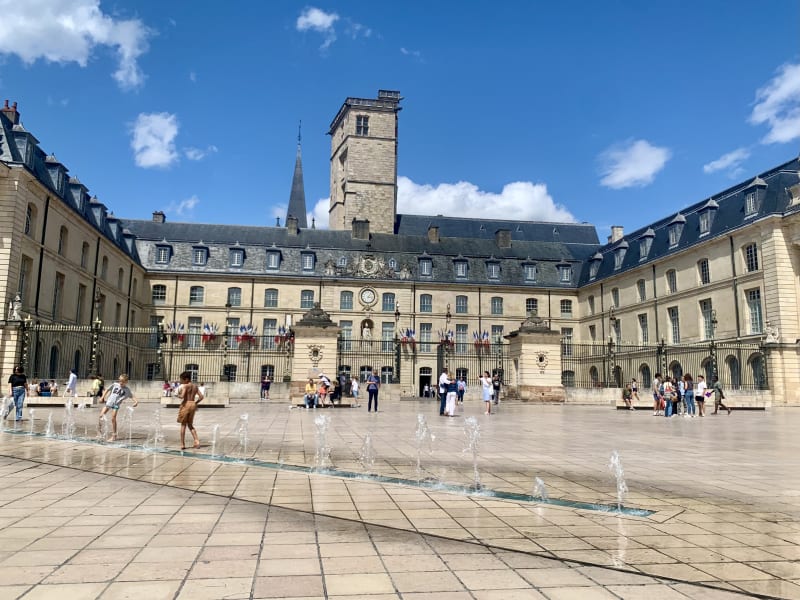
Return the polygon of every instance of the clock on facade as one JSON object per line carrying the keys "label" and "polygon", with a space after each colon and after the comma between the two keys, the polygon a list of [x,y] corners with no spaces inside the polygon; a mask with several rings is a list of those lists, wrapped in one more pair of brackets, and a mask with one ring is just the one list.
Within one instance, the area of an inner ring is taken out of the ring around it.
{"label": "clock on facade", "polygon": [[375,303],[376,299],[376,293],[373,289],[369,288],[365,288],[360,291],[359,296],[361,303],[367,306],[370,306]]}

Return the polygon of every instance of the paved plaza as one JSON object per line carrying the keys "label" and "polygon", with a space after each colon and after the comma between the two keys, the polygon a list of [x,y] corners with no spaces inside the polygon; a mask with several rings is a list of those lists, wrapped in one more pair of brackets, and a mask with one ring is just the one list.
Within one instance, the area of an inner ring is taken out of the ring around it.
{"label": "paved plaza", "polygon": [[[22,423],[7,422],[0,439],[0,598],[208,599],[293,598],[485,600],[548,599],[730,599],[750,597],[800,598],[800,409],[737,412],[694,419],[653,417],[651,411],[615,411],[611,408],[509,404],[487,417],[475,400],[467,403],[463,417],[439,417],[437,403],[427,400],[383,401],[380,413],[368,415],[365,408],[306,411],[278,403],[236,404],[226,409],[199,408],[197,424],[203,447],[193,452],[180,452],[175,410],[140,403],[129,427],[125,407],[120,411],[120,442],[108,444],[95,439],[98,408],[76,411],[76,439],[61,439],[63,408],[37,408],[32,423],[27,408]],[[608,461],[615,450],[619,452],[628,489],[623,506],[654,511],[646,517],[524,500],[539,477],[551,499],[616,506],[618,489]],[[476,460],[483,494],[464,494],[450,488],[474,484],[473,454],[466,450],[465,416],[475,416],[481,426]],[[309,470],[319,460],[317,415],[330,416],[326,438],[333,475]],[[420,445],[415,434],[422,413],[434,437]],[[352,476],[367,471],[385,479]],[[391,477],[425,485],[386,482]],[[166,442],[156,440],[160,421]]]}

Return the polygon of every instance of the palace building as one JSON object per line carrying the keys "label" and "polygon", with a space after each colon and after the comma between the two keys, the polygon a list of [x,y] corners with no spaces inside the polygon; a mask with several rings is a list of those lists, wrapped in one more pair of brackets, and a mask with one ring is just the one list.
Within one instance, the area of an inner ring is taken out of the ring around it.
{"label": "palace building", "polygon": [[484,370],[501,372],[510,393],[535,385],[536,374],[522,367],[525,358],[506,341],[533,317],[561,340],[555,353],[539,353],[540,367],[557,368],[568,398],[612,389],[635,377],[646,387],[656,372],[718,374],[727,389],[771,405],[800,404],[799,323],[800,161],[796,158],[708,198],[679,198],[680,209],[631,233],[615,227],[608,241],[601,242],[593,225],[401,214],[397,213],[397,164],[400,93],[381,89],[375,98],[347,98],[331,122],[329,230],[307,225],[299,142],[286,219],[276,226],[241,226],[174,222],[160,210],[149,221],[117,217],[75,177],[22,126],[16,104],[0,109],[0,208],[3,212],[0,293],[8,312],[0,333],[0,357],[5,373],[22,360],[35,377],[60,377],[74,366],[82,377],[94,370],[127,370],[140,379],[171,377],[188,367],[200,380],[258,382],[265,374],[280,380],[294,379],[291,362],[305,348],[292,337],[296,323],[318,304],[338,329],[336,370],[356,376],[378,369],[383,380],[404,394],[415,395],[445,367],[473,381]]}

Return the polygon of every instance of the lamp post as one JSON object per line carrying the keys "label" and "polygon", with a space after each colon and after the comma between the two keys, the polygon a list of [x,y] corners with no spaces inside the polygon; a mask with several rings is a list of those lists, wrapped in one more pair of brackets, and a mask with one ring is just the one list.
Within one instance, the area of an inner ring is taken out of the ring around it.
{"label": "lamp post", "polygon": [[399,303],[396,303],[394,315],[395,319],[394,357],[395,361],[394,376],[394,383],[400,383],[400,373],[401,359],[399,323],[401,315],[399,307]]}
{"label": "lamp post", "polygon": [[616,318],[614,308],[612,307],[609,312],[609,336],[608,345],[609,367],[609,375],[608,379],[610,385],[613,381],[615,387],[621,386],[621,381],[617,381],[616,376],[615,339],[614,341],[614,336],[617,331],[618,319]]}
{"label": "lamp post", "polygon": [[718,376],[717,355],[717,351],[715,339],[715,333],[718,322],[717,320],[716,311],[712,308],[710,321],[711,329],[711,336],[709,347],[711,362],[711,374],[712,378]]}
{"label": "lamp post", "polygon": [[446,315],[445,313],[446,323],[448,327],[450,323],[452,318],[451,310],[451,306],[450,303],[448,303],[446,309]]}

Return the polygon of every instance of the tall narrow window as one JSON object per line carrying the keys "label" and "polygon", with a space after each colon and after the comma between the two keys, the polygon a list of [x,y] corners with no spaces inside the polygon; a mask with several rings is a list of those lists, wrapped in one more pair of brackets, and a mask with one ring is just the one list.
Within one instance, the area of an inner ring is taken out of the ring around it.
{"label": "tall narrow window", "polygon": [[589,314],[594,316],[595,312],[595,299],[594,295],[590,295],[587,300]]}
{"label": "tall narrow window", "polygon": [[524,275],[525,281],[530,282],[535,282],[537,274],[537,268],[535,264],[524,264]]}
{"label": "tall narrow window", "polygon": [[679,313],[677,307],[668,307],[668,315],[672,337],[672,343],[676,344],[680,343],[680,330]]}
{"label": "tall narrow window", "polygon": [[457,353],[462,353],[466,352],[467,346],[467,324],[457,324],[455,334],[456,338],[455,341],[456,345],[455,349]]}
{"label": "tall narrow window", "polygon": [[704,258],[697,262],[698,268],[698,272],[700,283],[703,285],[710,283],[710,274],[709,263],[708,259]]}
{"label": "tall narrow window", "polygon": [[420,347],[421,352],[429,352],[431,351],[432,327],[432,323],[420,323],[420,340],[421,344]]}
{"label": "tall narrow window", "polygon": [[526,298],[525,303],[526,311],[526,315],[538,314],[538,298]]}
{"label": "tall narrow window", "polygon": [[67,228],[62,226],[59,231],[58,245],[57,250],[58,255],[63,256],[66,254],[67,250],[68,237],[68,233]]}
{"label": "tall narrow window", "polygon": [[78,288],[78,292],[76,304],[76,309],[75,320],[77,324],[82,324],[82,319],[87,291],[87,287],[83,284],[79,284]]}
{"label": "tall narrow window", "polygon": [[348,351],[352,349],[353,327],[353,322],[350,320],[344,320],[339,322],[342,344],[342,350]]}
{"label": "tall narrow window", "polygon": [[565,299],[560,301],[560,306],[561,316],[566,318],[572,317],[573,313],[572,308],[572,301]]}
{"label": "tall narrow window", "polygon": [[312,253],[303,253],[301,256],[301,263],[303,271],[313,271],[315,264],[315,255]]}
{"label": "tall narrow window", "polygon": [[432,259],[419,259],[419,265],[420,275],[423,276],[430,277],[432,274]]}
{"label": "tall narrow window", "polygon": [[199,348],[201,344],[202,332],[202,317],[194,316],[196,317],[188,317],[187,328],[186,346],[189,348]]}
{"label": "tall narrow window", "polygon": [[202,266],[206,265],[208,257],[208,248],[194,248],[192,254],[192,264],[195,266]]}
{"label": "tall narrow window", "polygon": [[107,280],[108,274],[108,266],[109,262],[107,257],[103,256],[101,263],[101,267],[100,276],[103,280]]}
{"label": "tall narrow window", "polygon": [[492,325],[490,335],[491,333],[491,343],[495,344],[496,343],[502,343],[502,340],[504,331],[504,327],[501,325]]}
{"label": "tall narrow window", "polygon": [[456,298],[455,308],[456,314],[468,314],[468,297],[465,295],[457,295]]}
{"label": "tall narrow window", "polygon": [[759,334],[763,332],[763,323],[760,288],[755,288],[745,291],[746,295],[750,321],[750,334]]}
{"label": "tall narrow window", "polygon": [[162,284],[155,284],[152,289],[152,303],[155,305],[160,305],[165,304],[166,300],[166,286]]}
{"label": "tall narrow window", "polygon": [[572,356],[573,328],[566,328],[561,328],[562,348],[563,356]]}
{"label": "tall narrow window", "polygon": [[118,290],[122,290],[124,283],[124,268],[119,268],[118,271],[117,284],[117,288]]}
{"label": "tall narrow window", "polygon": [[677,277],[675,269],[671,269],[666,272],[667,293],[673,294],[677,292]]}
{"label": "tall narrow window", "polygon": [[65,280],[65,276],[60,273],[56,273],[53,292],[52,313],[54,321],[59,321],[61,316],[61,309],[64,286]]}
{"label": "tall narrow window", "polygon": [[90,247],[87,242],[83,242],[81,247],[80,264],[81,268],[86,268],[88,263],[88,259]]}
{"label": "tall narrow window", "polygon": [[589,333],[589,339],[593,342],[597,341],[596,340],[596,326],[594,325],[589,325],[588,329]]}
{"label": "tall narrow window", "polygon": [[710,229],[711,214],[709,210],[705,210],[699,213],[699,230],[701,235],[708,233]]}
{"label": "tall narrow window", "polygon": [[756,195],[755,191],[746,194],[745,199],[745,217],[749,217],[755,215],[757,211]]}
{"label": "tall narrow window", "polygon": [[395,293],[384,293],[382,296],[382,312],[393,312],[395,309]]}
{"label": "tall narrow window", "polygon": [[746,271],[749,272],[757,271],[759,269],[759,265],[757,247],[758,246],[754,243],[746,245],[744,249],[745,259],[745,263]]}
{"label": "tall narrow window", "polygon": [[491,315],[503,315],[503,297],[491,297]]}
{"label": "tall narrow window", "polygon": [[493,279],[498,279],[500,275],[500,263],[490,262],[492,263],[487,263],[487,272],[488,278]]}
{"label": "tall narrow window", "polygon": [[24,232],[26,235],[33,236],[34,222],[35,214],[35,210],[32,205],[28,205],[26,211],[26,217],[25,221]]}
{"label": "tall narrow window", "polygon": [[419,311],[421,312],[428,313],[432,312],[432,295],[428,294],[421,294],[420,297],[420,302]]}
{"label": "tall narrow window", "polygon": [[369,136],[369,116],[359,115],[356,118],[356,135],[361,136]]}
{"label": "tall narrow window", "polygon": [[309,309],[313,308],[314,304],[314,290],[301,290],[301,297],[300,308]]}
{"label": "tall narrow window", "polygon": [[243,266],[244,256],[244,250],[240,249],[231,249],[229,257],[231,267],[239,267]]}
{"label": "tall narrow window", "polygon": [[703,326],[704,339],[708,340],[713,339],[714,335],[713,310],[711,299],[700,300],[700,309]]}
{"label": "tall narrow window", "polygon": [[637,282],[637,296],[640,303],[646,300],[646,283],[644,279],[639,279]]}
{"label": "tall narrow window", "polygon": [[261,347],[268,350],[275,348],[275,336],[277,332],[277,319],[271,318],[264,318],[262,324],[262,330],[263,334]]}
{"label": "tall narrow window", "polygon": [[203,305],[204,301],[204,286],[191,286],[189,294],[189,305],[196,306]]}
{"label": "tall narrow window", "polygon": [[242,299],[241,292],[241,288],[237,287],[229,287],[227,295],[227,302],[230,306],[235,307],[241,306]]}
{"label": "tall narrow window", "polygon": [[341,291],[340,294],[340,310],[353,310],[353,301],[354,295],[352,291]]}
{"label": "tall narrow window", "polygon": [[614,287],[611,291],[612,301],[612,306],[617,309],[620,305],[619,289]]}
{"label": "tall narrow window", "polygon": [[647,314],[638,314],[640,344],[649,344],[649,336],[648,321]]}
{"label": "tall narrow window", "polygon": [[264,308],[278,308],[278,290],[273,288],[265,289],[264,298]]}

